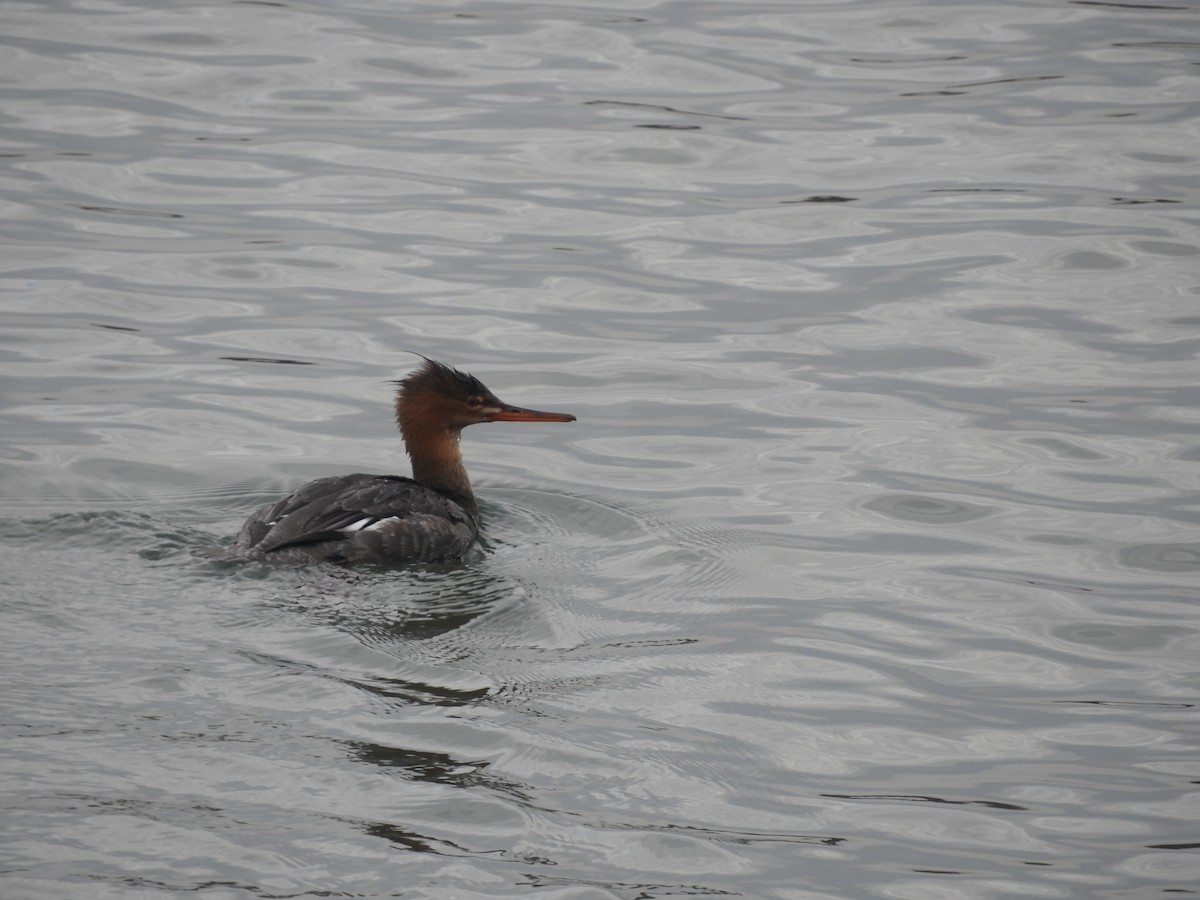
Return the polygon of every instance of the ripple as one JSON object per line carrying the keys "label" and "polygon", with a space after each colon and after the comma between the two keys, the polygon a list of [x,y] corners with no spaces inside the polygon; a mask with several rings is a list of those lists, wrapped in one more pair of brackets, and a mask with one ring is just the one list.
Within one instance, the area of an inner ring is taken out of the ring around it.
{"label": "ripple", "polygon": [[1119,558],[1124,565],[1134,568],[1166,572],[1191,572],[1200,571],[1200,544],[1147,544],[1123,549],[1119,552]]}
{"label": "ripple", "polygon": [[1056,636],[1066,640],[1117,652],[1170,646],[1175,640],[1185,639],[1194,634],[1194,630],[1182,630],[1176,627],[1165,627],[1118,625],[1107,623],[1076,623],[1071,625],[1058,627],[1051,632]]}
{"label": "ripple", "polygon": [[993,514],[997,511],[992,507],[963,503],[924,496],[906,495],[885,495],[868,500],[862,504],[863,508],[877,512],[894,519],[917,522],[958,524],[982,518]]}

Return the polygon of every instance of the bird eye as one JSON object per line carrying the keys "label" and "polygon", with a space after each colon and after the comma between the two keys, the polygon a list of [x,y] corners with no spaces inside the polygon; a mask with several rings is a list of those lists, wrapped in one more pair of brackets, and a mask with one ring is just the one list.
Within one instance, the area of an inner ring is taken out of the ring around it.
{"label": "bird eye", "polygon": [[477,408],[481,406],[483,402],[481,397],[477,396],[472,396],[467,399],[467,405],[473,408]]}

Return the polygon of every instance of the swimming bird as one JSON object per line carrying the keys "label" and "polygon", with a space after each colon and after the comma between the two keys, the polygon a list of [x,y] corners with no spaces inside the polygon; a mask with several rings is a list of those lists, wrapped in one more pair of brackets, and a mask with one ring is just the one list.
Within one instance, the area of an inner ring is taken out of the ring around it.
{"label": "swimming bird", "polygon": [[231,547],[202,549],[198,554],[215,559],[301,566],[315,562],[403,564],[417,562],[444,562],[459,559],[472,547],[479,534],[479,511],[459,447],[462,428],[482,422],[572,422],[575,415],[526,409],[504,403],[475,377],[423,356],[424,363],[396,385],[395,416],[412,468],[412,477],[369,474],[338,475],[314,480],[278,502],[262,507],[247,519]]}

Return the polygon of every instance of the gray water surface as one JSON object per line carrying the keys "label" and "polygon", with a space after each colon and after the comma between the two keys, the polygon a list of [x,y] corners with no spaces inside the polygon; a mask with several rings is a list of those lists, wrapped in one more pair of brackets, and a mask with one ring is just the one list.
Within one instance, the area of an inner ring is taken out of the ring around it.
{"label": "gray water surface", "polygon": [[[66,0],[10,4],[3,10],[0,157],[0,636],[3,657],[0,894],[6,898],[776,898],[1147,898],[1200,892],[1197,714],[1200,647],[1199,307],[1200,13],[1194,3],[901,2],[334,3]],[[509,402],[576,413],[576,424],[472,427],[463,443],[487,524],[482,549],[463,565],[380,570],[224,568],[191,558],[192,549],[228,538],[251,510],[315,476],[408,470],[390,419],[390,386],[414,361],[415,350],[472,371]]]}

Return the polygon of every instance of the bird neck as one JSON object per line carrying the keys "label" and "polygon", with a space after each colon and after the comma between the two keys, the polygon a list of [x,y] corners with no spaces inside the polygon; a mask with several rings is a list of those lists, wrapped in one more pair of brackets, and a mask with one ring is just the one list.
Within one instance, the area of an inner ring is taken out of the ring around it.
{"label": "bird neck", "polygon": [[467,472],[463,463],[459,440],[460,432],[456,430],[406,427],[402,422],[401,431],[411,463],[414,480],[437,491],[455,495],[455,499],[467,506],[469,512],[476,515],[476,503]]}

